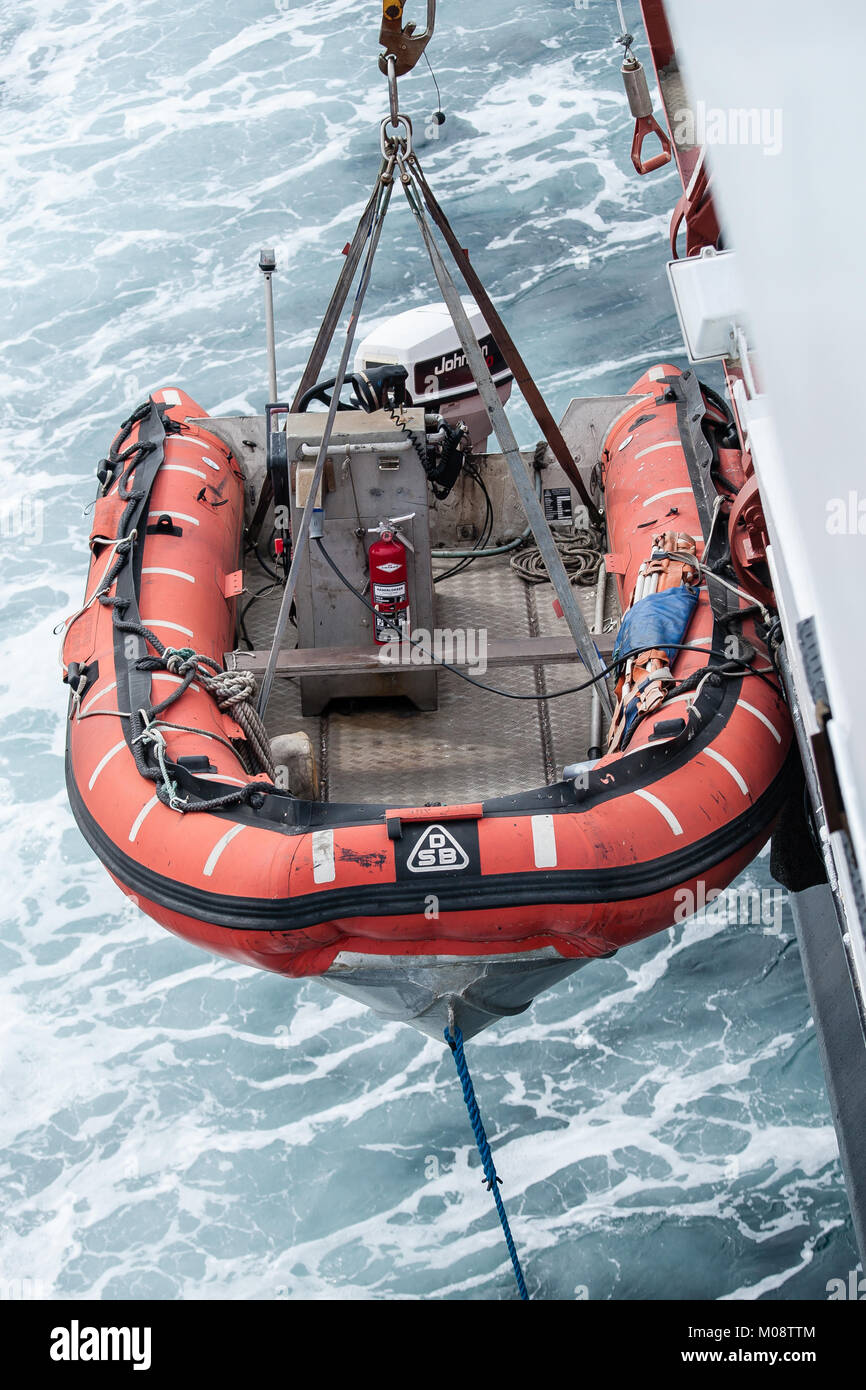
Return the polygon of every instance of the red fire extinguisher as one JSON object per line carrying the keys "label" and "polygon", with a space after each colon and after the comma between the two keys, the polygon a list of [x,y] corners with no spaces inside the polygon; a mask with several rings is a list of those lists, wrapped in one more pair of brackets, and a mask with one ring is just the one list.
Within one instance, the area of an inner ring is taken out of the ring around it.
{"label": "red fire extinguisher", "polygon": [[371,530],[379,537],[370,546],[369,557],[371,596],[375,614],[374,642],[381,645],[392,641],[408,639],[410,619],[408,581],[407,550],[412,549],[411,543],[395,528],[398,522],[410,520],[411,516],[392,519]]}

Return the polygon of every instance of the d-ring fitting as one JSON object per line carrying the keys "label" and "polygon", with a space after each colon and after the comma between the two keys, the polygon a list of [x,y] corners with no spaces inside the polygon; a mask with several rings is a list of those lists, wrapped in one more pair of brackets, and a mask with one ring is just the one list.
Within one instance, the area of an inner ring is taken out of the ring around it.
{"label": "d-ring fitting", "polygon": [[[395,144],[405,144],[404,157],[410,156],[413,152],[413,131],[410,117],[398,112],[396,121],[389,117],[384,118],[380,124],[380,147],[383,158],[388,159],[395,151]],[[404,127],[406,135],[402,137],[398,134],[386,135],[386,131],[390,128],[397,132],[400,126]]]}

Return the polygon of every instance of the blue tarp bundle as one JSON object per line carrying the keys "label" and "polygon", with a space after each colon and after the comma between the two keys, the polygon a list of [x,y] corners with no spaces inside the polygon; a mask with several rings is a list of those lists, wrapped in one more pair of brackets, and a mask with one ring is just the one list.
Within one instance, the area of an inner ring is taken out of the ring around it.
{"label": "blue tarp bundle", "polygon": [[[683,643],[697,602],[697,591],[684,586],[644,596],[626,612],[617,637],[613,659],[618,660],[621,654],[635,653],[655,648],[665,651],[670,662],[674,661],[679,643]],[[638,687],[626,707],[625,734],[627,738],[638,719],[637,696],[642,687]]]}
{"label": "blue tarp bundle", "polygon": [[677,646],[683,642],[697,603],[697,591],[684,585],[654,594],[650,594],[641,599],[626,612],[619,631],[613,655],[613,661],[619,660],[621,654],[638,652],[653,648],[666,650],[670,662],[675,658]]}

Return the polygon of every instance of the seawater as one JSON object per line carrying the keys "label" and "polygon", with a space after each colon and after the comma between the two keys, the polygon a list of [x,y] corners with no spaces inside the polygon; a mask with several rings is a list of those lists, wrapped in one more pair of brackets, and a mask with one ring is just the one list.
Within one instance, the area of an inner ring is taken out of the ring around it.
{"label": "seawater", "polygon": [[[157,386],[182,385],[212,413],[263,409],[267,383],[258,248],[274,245],[280,383],[296,382],[376,169],[386,87],[377,67],[378,3],[191,2],[174,10],[154,0],[8,0],[0,9],[2,256],[0,619],[0,852],[4,884],[0,968],[2,1046],[0,1288],[3,1296],[114,1298],[512,1298],[511,1273],[448,1052],[406,1027],[384,1023],[313,982],[295,983],[209,957],[164,933],[126,902],[84,845],[62,787],[65,711],[53,627],[81,601],[95,466],[122,417]],[[531,1294],[538,1298],[825,1298],[828,1279],[847,1276],[857,1257],[791,918],[786,907],[779,921],[693,919],[582,972],[522,1015],[471,1041],[468,1051]],[[573,395],[624,391],[652,360],[686,364],[664,276],[666,226],[679,189],[671,168],[640,180],[629,165],[630,121],[619,79],[616,5],[510,1],[478,8],[443,0],[430,51],[448,120],[433,137],[436,94],[424,63],[400,85],[426,171],[558,416]],[[398,191],[381,248],[361,332],[437,291]],[[536,428],[518,400],[512,413],[521,443],[534,444]],[[737,887],[772,887],[763,855]]]}

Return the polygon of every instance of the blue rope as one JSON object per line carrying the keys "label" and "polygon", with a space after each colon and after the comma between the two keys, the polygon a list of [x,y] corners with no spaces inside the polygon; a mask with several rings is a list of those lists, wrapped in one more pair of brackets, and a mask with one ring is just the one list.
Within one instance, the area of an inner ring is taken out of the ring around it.
{"label": "blue rope", "polygon": [[462,1030],[455,1025],[453,1037],[449,1028],[444,1029],[444,1037],[453,1054],[464,1097],[484,1171],[487,1188],[492,1193],[513,1267],[521,1300],[530,1301],[499,1188],[501,1180],[496,1173],[493,1158],[477,1103],[471,1077],[464,1054]]}

